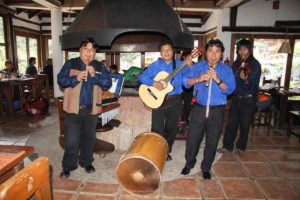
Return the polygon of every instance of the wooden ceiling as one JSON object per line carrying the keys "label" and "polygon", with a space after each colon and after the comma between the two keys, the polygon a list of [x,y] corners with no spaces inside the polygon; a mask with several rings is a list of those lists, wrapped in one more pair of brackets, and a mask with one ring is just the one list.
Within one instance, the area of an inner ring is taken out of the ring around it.
{"label": "wooden ceiling", "polygon": [[[225,7],[229,4],[229,7],[240,5],[250,0],[166,0],[169,4],[178,14],[182,18],[185,23],[191,30],[193,34],[197,34],[197,30],[194,29],[200,28],[210,16],[213,10],[213,9]],[[87,3],[90,0],[3,0],[3,3],[7,6],[15,10],[17,14],[23,13],[27,14],[29,19],[37,16],[41,20],[45,17],[50,18],[50,8],[54,6],[62,7],[63,13],[63,17],[76,17]]]}

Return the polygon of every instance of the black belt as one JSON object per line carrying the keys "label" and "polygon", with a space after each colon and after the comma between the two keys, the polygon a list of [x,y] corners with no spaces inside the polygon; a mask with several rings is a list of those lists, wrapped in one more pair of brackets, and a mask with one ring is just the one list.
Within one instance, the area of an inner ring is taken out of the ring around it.
{"label": "black belt", "polygon": [[84,110],[92,108],[92,105],[80,105],[79,108],[80,110]]}
{"label": "black belt", "polygon": [[238,95],[234,95],[233,97],[238,99],[249,98],[254,97],[254,95],[250,94],[242,95],[236,94]]}
{"label": "black belt", "polygon": [[[219,108],[223,108],[226,106],[224,105],[212,105],[208,107],[211,109]],[[203,105],[196,103],[196,106],[203,107],[201,108],[205,108],[208,106],[204,105]]]}

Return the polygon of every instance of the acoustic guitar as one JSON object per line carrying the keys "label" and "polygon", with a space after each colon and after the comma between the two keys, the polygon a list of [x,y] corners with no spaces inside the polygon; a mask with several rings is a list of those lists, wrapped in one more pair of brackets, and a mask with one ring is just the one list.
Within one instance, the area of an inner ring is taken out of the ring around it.
{"label": "acoustic guitar", "polygon": [[[148,86],[144,84],[142,84],[139,88],[139,95],[142,100],[146,106],[152,109],[159,108],[162,104],[164,100],[166,95],[174,89],[174,88],[170,82],[175,76],[178,72],[179,72],[184,68],[186,64],[186,60],[184,60],[179,66],[175,68],[173,72],[171,73],[170,74],[164,71],[159,72],[154,79],[154,81],[158,81],[162,83],[163,83],[163,88],[162,90],[158,90],[158,89],[152,86]],[[192,51],[191,55],[193,58],[197,56],[198,56],[198,49],[196,49]]]}

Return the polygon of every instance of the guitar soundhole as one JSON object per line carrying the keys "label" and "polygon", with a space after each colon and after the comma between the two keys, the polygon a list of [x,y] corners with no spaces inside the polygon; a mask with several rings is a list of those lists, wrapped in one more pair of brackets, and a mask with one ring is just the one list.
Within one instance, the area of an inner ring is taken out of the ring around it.
{"label": "guitar soundhole", "polygon": [[147,88],[147,90],[152,97],[156,100],[158,99],[151,90],[150,88]]}

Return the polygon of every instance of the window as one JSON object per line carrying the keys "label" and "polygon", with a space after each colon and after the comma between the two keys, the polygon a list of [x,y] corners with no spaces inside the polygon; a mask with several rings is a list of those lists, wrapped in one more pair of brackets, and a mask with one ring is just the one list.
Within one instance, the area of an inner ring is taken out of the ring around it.
{"label": "window", "polygon": [[145,52],[145,67],[147,67],[153,62],[157,60],[161,57],[160,52]]}
{"label": "window", "polygon": [[[95,60],[99,61],[99,62],[105,59],[105,53],[96,53],[95,58]],[[80,56],[80,53],[78,52],[68,52],[68,59],[75,58]]]}
{"label": "window", "polygon": [[280,86],[284,85],[285,74],[287,59],[287,54],[283,54],[279,53],[279,55],[277,52],[281,45],[284,41],[284,39],[254,39],[254,47],[253,52],[254,56],[261,64],[262,69],[261,80],[264,76],[266,80],[279,80],[277,79],[281,77],[281,81]]}
{"label": "window", "polygon": [[52,44],[52,39],[48,39],[47,42],[48,40],[48,58],[53,58]]}
{"label": "window", "polygon": [[4,64],[7,57],[6,55],[5,38],[4,24],[4,20],[2,16],[0,16],[0,70],[4,69],[5,67],[5,65]]}
{"label": "window", "polygon": [[300,88],[300,40],[295,40],[294,52],[293,57],[292,67],[290,83],[290,87],[293,88]]}
{"label": "window", "polygon": [[141,53],[120,53],[120,68],[122,74],[122,72],[124,73],[123,69],[124,70],[128,70],[131,66],[140,67],[141,69]]}
{"label": "window", "polygon": [[79,52],[68,52],[68,59],[75,58],[80,56]]}
{"label": "window", "polygon": [[28,57],[26,47],[26,37],[18,36],[17,35],[16,40],[18,56],[18,63],[19,73],[21,74],[25,74],[26,69],[27,65]]}
{"label": "window", "polygon": [[97,61],[102,62],[100,61],[105,60],[105,53],[96,53],[95,58]]}
{"label": "window", "polygon": [[39,35],[38,33],[30,32],[24,32],[19,30],[15,30],[16,39],[16,43],[17,49],[16,47],[18,61],[17,59],[17,61],[20,74],[25,74],[26,69],[28,64],[28,60],[31,56],[36,58],[36,62],[35,66],[36,66],[38,71],[40,65],[39,58]]}

